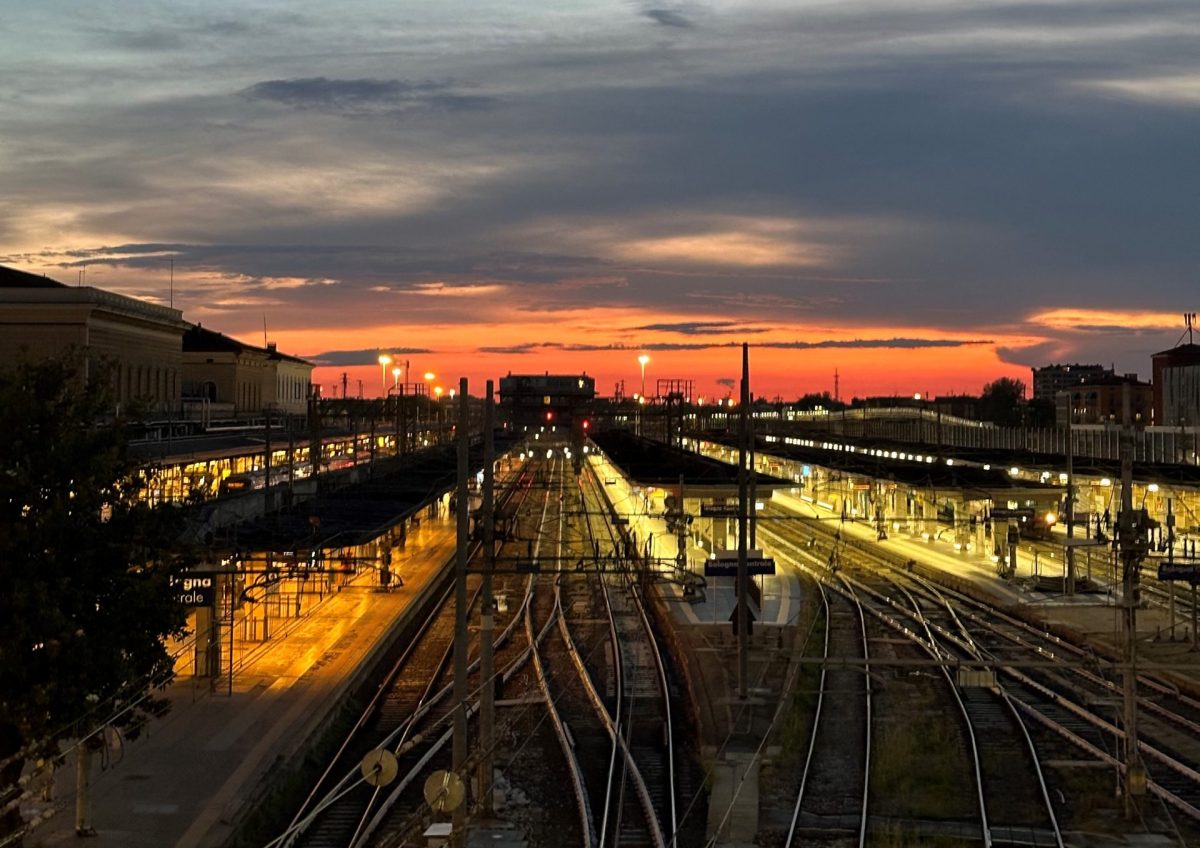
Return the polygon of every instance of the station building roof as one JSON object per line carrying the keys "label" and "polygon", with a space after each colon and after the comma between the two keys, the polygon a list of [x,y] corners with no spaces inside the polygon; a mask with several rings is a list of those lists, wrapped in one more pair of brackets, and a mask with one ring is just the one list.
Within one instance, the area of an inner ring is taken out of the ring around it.
{"label": "station building roof", "polygon": [[[669,488],[678,487],[682,476],[685,494],[692,497],[729,497],[737,494],[737,467],[653,440],[636,436],[621,430],[611,430],[593,435],[592,440],[613,463],[624,470],[629,479],[640,485]],[[756,490],[767,492],[773,489],[793,487],[795,482],[759,473],[755,475]]]}
{"label": "station building roof", "polygon": [[[859,445],[840,439],[829,440],[774,436],[757,436],[755,449],[764,454],[873,479],[892,481],[907,487],[958,491],[962,500],[993,500],[1004,498],[1051,496],[1064,488],[1056,483],[1043,483],[1011,477],[1007,464],[986,468],[979,465],[962,463],[951,457],[922,453],[911,445],[904,445],[901,449],[889,450],[882,447]],[[708,440],[728,447],[734,444],[728,437],[717,437]]]}

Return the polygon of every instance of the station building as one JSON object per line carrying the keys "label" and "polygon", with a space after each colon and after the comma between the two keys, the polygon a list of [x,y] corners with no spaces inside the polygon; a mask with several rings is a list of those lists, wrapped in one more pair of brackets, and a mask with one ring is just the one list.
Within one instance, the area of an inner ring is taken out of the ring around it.
{"label": "station building", "polygon": [[176,422],[190,418],[206,423],[214,420],[258,417],[268,411],[294,417],[306,416],[313,365],[305,360],[279,352],[272,343],[263,349],[184,321],[182,311],[92,287],[71,287],[49,278],[0,265],[0,367],[11,367],[22,359],[36,360],[60,355],[74,347],[82,352],[89,376],[103,366],[111,369],[116,415],[135,402],[145,405],[152,420]]}
{"label": "station building", "polygon": [[117,413],[135,400],[148,404],[151,413],[179,414],[183,372],[181,340],[185,329],[181,311],[91,287],[70,287],[51,279],[0,265],[0,367],[10,367],[24,358],[34,360],[60,355],[70,348],[78,348],[86,358],[87,374],[94,373],[102,361],[110,365]]}
{"label": "station building", "polygon": [[301,416],[306,415],[313,365],[305,360],[279,352],[272,342],[262,349],[195,324],[189,327],[182,338],[182,355],[184,374],[184,403],[194,414],[205,414],[214,418],[233,418],[259,415],[268,410],[289,415]]}

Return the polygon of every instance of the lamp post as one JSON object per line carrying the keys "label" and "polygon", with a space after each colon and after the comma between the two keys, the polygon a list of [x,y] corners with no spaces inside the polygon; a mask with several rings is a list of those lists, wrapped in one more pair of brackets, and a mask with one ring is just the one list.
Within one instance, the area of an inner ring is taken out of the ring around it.
{"label": "lamp post", "polygon": [[386,395],[387,390],[386,383],[387,370],[389,365],[393,362],[393,358],[388,353],[381,353],[378,357],[378,361],[381,367],[381,395]]}
{"label": "lamp post", "polygon": [[423,379],[426,385],[425,401],[418,401],[418,416],[421,402],[425,405],[428,419],[425,424],[426,429],[432,422],[433,410],[430,404],[430,397],[431,393],[429,384],[436,378],[436,374],[431,371],[426,371],[423,375]]}
{"label": "lamp post", "polygon": [[436,437],[436,443],[441,444],[443,440],[444,422],[444,411],[441,402],[444,391],[442,386],[435,386],[433,391],[436,402],[438,427]]}
{"label": "lamp post", "polygon": [[401,367],[397,366],[392,368],[391,372],[394,378],[394,382],[393,389],[398,389],[399,385],[399,380],[403,370]]}
{"label": "lamp post", "polygon": [[643,354],[638,357],[638,361],[641,369],[641,395],[643,399],[645,396],[645,371],[646,365],[650,360],[650,356]]}

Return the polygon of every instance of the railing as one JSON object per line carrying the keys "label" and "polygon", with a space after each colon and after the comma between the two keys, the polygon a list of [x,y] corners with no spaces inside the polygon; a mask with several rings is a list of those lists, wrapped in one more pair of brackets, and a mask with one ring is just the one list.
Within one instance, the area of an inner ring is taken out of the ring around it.
{"label": "railing", "polygon": [[[827,434],[851,438],[902,442],[943,447],[1066,455],[1069,431],[1073,455],[1078,458],[1119,461],[1121,427],[1116,425],[1073,425],[1069,430],[1064,427],[1007,427],[937,413],[934,409],[898,408],[848,410],[844,413],[797,413],[791,418],[774,416],[756,421],[756,432],[809,436]],[[1151,426],[1133,431],[1134,461],[1168,464],[1200,465],[1200,428]]]}

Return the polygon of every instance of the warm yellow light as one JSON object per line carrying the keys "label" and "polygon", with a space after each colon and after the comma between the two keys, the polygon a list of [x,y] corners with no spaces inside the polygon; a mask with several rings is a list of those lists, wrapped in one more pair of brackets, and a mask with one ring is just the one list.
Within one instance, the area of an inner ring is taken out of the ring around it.
{"label": "warm yellow light", "polygon": [[1057,520],[1057,516],[1055,512],[1051,511],[1046,513],[1045,520],[1047,525],[1054,525]]}
{"label": "warm yellow light", "polygon": [[638,363],[644,367],[650,360],[650,356],[643,354],[638,357]]}
{"label": "warm yellow light", "polygon": [[397,381],[402,373],[402,368],[398,367],[394,367],[391,372]]}
{"label": "warm yellow light", "polygon": [[383,353],[378,356],[378,361],[381,366],[385,368],[393,362],[393,358],[389,354]]}
{"label": "warm yellow light", "polygon": [[440,386],[436,386],[434,390],[435,395],[440,399],[443,393],[443,388]]}
{"label": "warm yellow light", "polygon": [[428,381],[432,381],[436,378],[436,374],[432,372],[425,372],[424,376],[424,380]]}
{"label": "warm yellow light", "polygon": [[918,400],[918,401],[922,399],[922,395],[918,392],[919,393],[914,393],[913,398],[914,400]]}

